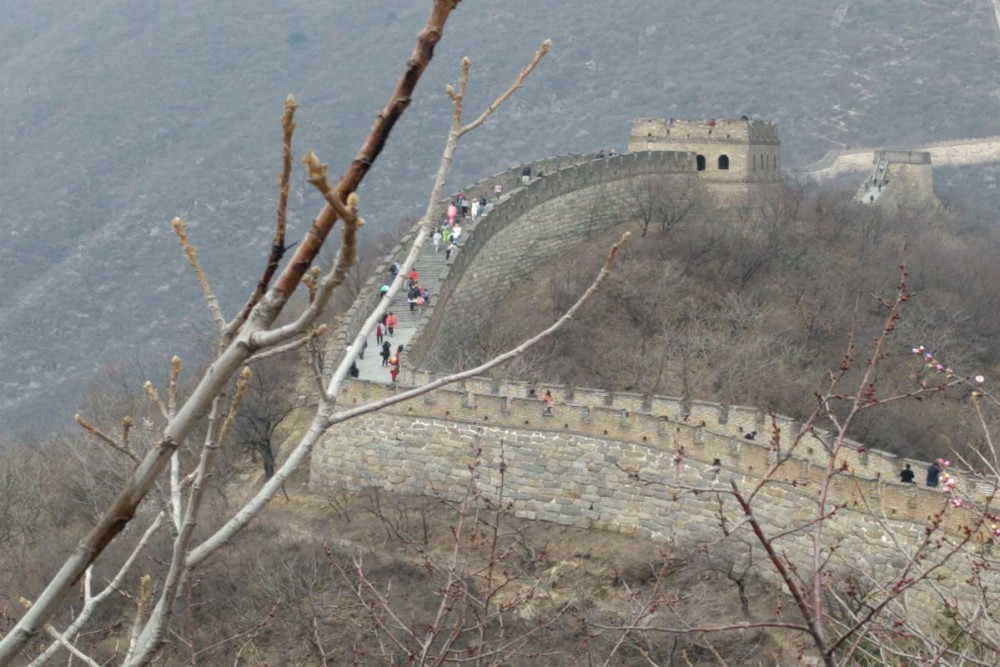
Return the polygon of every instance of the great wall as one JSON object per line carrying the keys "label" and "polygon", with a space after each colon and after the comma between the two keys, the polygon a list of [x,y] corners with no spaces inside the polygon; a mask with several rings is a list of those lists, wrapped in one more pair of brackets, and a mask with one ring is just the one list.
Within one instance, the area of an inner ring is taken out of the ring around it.
{"label": "great wall", "polygon": [[[835,569],[893,573],[923,540],[929,518],[950,503],[945,491],[897,481],[905,459],[852,442],[831,462],[830,435],[751,407],[542,384],[534,386],[479,377],[347,422],[330,431],[313,454],[310,482],[313,489],[376,487],[456,499],[466,491],[472,473],[477,491],[490,498],[502,495],[518,516],[600,530],[612,530],[691,547],[720,539],[720,510],[732,526],[742,522],[735,504],[712,492],[678,492],[677,484],[709,490],[734,483],[747,489],[778,461],[782,462],[754,512],[769,531],[786,533],[781,546],[808,561],[820,483],[833,474],[825,509],[838,508],[824,526]],[[464,193],[490,195],[498,184],[504,194],[477,220],[468,220],[461,246],[448,261],[428,245],[417,262],[421,283],[432,287],[432,303],[411,315],[403,297],[390,304],[401,320],[391,346],[405,345],[402,383],[392,384],[373,347],[360,365],[362,379],[346,383],[337,402],[345,408],[387,396],[436,378],[434,359],[459,336],[475,335],[476,328],[462,323],[459,313],[473,303],[502,296],[518,279],[552,256],[570,250],[578,238],[621,222],[604,212],[631,196],[632,183],[650,178],[697,179],[693,153],[640,152],[617,156],[565,155],[531,163],[533,178],[523,185],[521,165],[468,186]],[[403,257],[416,231],[412,229],[381,263],[340,325],[334,348],[342,351],[380,300],[378,288],[393,261]],[[974,599],[962,556],[952,562],[950,584],[956,599]],[[981,500],[992,497],[993,486],[953,472],[961,489]],[[958,535],[972,515],[967,508],[948,508],[944,529]],[[936,596],[914,591],[909,602],[932,614]],[[550,389],[557,400],[553,415],[546,415],[535,391]],[[992,544],[981,534],[967,555]],[[924,462],[910,461],[921,481]],[[800,436],[794,453],[787,449]]]}
{"label": "great wall", "polygon": [[[931,143],[922,146],[908,147],[907,151],[917,151],[929,153],[934,166],[943,167],[965,166],[1000,161],[1000,137],[988,137],[983,138]],[[881,148],[858,148],[829,150],[823,158],[798,170],[795,174],[823,182],[845,174],[871,171],[873,156]]]}

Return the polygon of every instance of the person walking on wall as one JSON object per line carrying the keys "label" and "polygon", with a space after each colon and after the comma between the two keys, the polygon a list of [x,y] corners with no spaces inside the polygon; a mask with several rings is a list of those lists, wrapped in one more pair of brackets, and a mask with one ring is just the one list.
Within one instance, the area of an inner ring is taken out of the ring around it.
{"label": "person walking on wall", "polygon": [[904,465],[904,469],[900,471],[900,479],[902,483],[907,484],[914,484],[915,474],[911,467],[908,463]]}
{"label": "person walking on wall", "polygon": [[443,238],[443,236],[440,230],[436,230],[432,237],[432,242],[435,252],[439,252],[440,248]]}
{"label": "person walking on wall", "polygon": [[389,359],[391,356],[391,345],[387,340],[382,343],[381,351],[382,365],[384,367],[388,367],[389,363]]}
{"label": "person walking on wall", "polygon": [[926,482],[926,487],[937,487],[938,485],[940,469],[937,462],[933,462],[927,467]]}
{"label": "person walking on wall", "polygon": [[410,312],[414,312],[417,298],[420,296],[419,285],[415,284],[409,288],[407,295],[407,300],[409,307]]}
{"label": "person walking on wall", "polygon": [[499,200],[502,194],[503,190],[503,188],[501,184],[497,183],[494,187],[494,191],[496,199]]}
{"label": "person walking on wall", "polygon": [[382,345],[383,343],[385,332],[385,326],[381,321],[377,323],[375,330],[377,344]]}
{"label": "person walking on wall", "polygon": [[546,390],[541,399],[545,404],[544,414],[550,416],[554,414],[552,410],[554,403],[554,399],[549,390]]}
{"label": "person walking on wall", "polygon": [[521,180],[523,185],[527,185],[530,182],[531,178],[532,171],[530,166],[526,165],[522,170],[521,175]]}
{"label": "person walking on wall", "polygon": [[450,257],[453,251],[457,249],[458,245],[457,247],[453,241],[448,244],[446,251],[446,261],[450,260]]}
{"label": "person walking on wall", "polygon": [[387,316],[386,321],[386,325],[388,332],[389,336],[392,337],[394,333],[394,330],[398,323],[397,318],[391,310]]}

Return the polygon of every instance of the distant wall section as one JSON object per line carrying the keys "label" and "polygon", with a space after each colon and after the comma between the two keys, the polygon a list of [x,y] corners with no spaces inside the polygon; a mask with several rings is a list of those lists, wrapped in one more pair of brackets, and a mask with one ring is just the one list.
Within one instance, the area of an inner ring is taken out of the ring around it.
{"label": "distant wall section", "polygon": [[[932,161],[936,166],[961,166],[994,162],[1000,161],[1000,137],[978,138],[937,142],[915,147],[913,151],[925,151],[930,153]],[[862,148],[845,150],[831,150],[818,161],[804,167],[796,173],[803,177],[823,182],[843,174],[870,170],[872,152],[878,150],[873,148]]]}

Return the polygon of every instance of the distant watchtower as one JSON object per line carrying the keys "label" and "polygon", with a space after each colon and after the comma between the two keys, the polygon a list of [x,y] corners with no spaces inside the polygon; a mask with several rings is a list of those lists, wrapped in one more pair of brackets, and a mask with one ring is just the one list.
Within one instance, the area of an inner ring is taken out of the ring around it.
{"label": "distant watchtower", "polygon": [[736,206],[748,204],[759,198],[775,194],[781,182],[780,159],[780,143],[776,124],[760,120],[732,119],[692,120],[641,118],[634,121],[628,144],[628,152],[651,151],[680,151],[694,153],[702,189],[702,195],[724,206]]}

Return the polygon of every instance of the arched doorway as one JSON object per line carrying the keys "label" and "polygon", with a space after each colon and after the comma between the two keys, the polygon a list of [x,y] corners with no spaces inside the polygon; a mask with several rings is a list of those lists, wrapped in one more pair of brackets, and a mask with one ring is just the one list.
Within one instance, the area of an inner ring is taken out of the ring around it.
{"label": "arched doorway", "polygon": [[696,158],[697,171],[704,171],[706,168],[706,159],[704,155],[698,154]]}
{"label": "arched doorway", "polygon": [[718,161],[718,170],[729,170],[729,159],[727,155],[724,154],[719,156]]}

